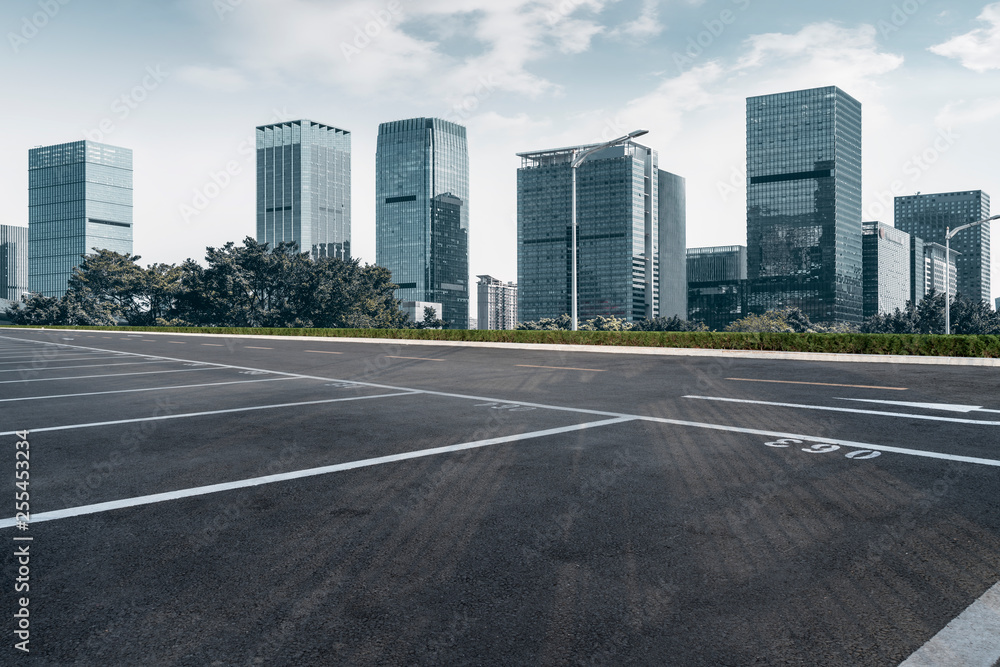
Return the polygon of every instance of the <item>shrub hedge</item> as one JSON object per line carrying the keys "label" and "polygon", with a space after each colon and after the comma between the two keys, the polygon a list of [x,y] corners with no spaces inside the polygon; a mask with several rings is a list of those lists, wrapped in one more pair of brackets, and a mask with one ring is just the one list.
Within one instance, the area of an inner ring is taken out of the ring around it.
{"label": "shrub hedge", "polygon": [[[281,335],[455,341],[476,341],[522,343],[599,345],[774,351],[965,357],[1000,358],[1000,335],[949,335],[828,333],[660,332],[630,331],[505,330],[337,329],[185,327],[104,327],[52,326],[47,329],[87,329],[107,331],[176,333],[201,333],[227,335]],[[5,328],[40,328],[11,326]]]}

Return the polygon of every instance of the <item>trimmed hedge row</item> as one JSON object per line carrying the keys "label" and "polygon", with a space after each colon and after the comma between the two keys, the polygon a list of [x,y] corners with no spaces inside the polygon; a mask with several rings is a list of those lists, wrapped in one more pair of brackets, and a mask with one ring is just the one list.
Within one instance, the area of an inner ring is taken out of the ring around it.
{"label": "trimmed hedge row", "polygon": [[[826,333],[658,332],[606,331],[435,330],[421,329],[386,330],[376,329],[330,329],[211,327],[104,327],[50,326],[49,329],[86,329],[129,332],[200,333],[227,335],[282,335],[334,337],[388,338],[422,340],[601,345],[803,352],[1000,358],[1000,335],[950,335]],[[40,328],[11,326],[6,328]]]}

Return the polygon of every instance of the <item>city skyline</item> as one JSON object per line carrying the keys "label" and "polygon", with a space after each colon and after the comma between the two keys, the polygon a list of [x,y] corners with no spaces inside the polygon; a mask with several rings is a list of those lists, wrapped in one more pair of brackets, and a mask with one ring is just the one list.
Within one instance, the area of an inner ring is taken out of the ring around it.
{"label": "city skyline", "polygon": [[[743,98],[785,90],[837,84],[857,98],[865,107],[863,218],[891,222],[895,195],[970,190],[996,191],[989,159],[997,147],[989,127],[1000,111],[995,91],[999,64],[994,5],[926,2],[911,14],[856,1],[821,7],[779,5],[770,1],[666,4],[626,2],[469,4],[461,14],[439,2],[404,3],[398,13],[354,1],[327,8],[307,3],[171,3],[123,13],[107,8],[65,4],[41,27],[25,28],[39,8],[36,2],[12,2],[0,9],[0,25],[6,26],[5,70],[30,104],[7,112],[19,135],[0,152],[0,194],[13,203],[26,201],[25,150],[85,137],[130,147],[136,152],[136,251],[145,263],[204,259],[204,248],[254,235],[254,126],[309,117],[353,130],[354,257],[374,263],[374,158],[377,122],[418,115],[456,120],[469,127],[471,195],[476,204],[470,231],[470,273],[516,279],[515,150],[601,141],[640,126],[651,130],[645,142],[660,153],[661,167],[688,178],[688,245],[745,244]],[[26,206],[14,205],[0,224],[26,225]],[[299,36],[294,46],[269,37],[291,31]],[[200,123],[183,124],[180,118],[198,108]]]}

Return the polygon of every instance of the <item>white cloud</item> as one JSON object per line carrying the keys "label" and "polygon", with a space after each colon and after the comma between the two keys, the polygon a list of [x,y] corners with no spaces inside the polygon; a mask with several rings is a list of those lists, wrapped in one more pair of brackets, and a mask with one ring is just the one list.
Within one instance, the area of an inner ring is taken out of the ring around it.
{"label": "white cloud", "polygon": [[235,69],[227,67],[220,67],[216,68],[201,66],[188,66],[180,68],[177,72],[177,78],[187,83],[210,90],[225,92],[237,92],[245,89],[248,83],[244,76]]}
{"label": "white cloud", "polygon": [[943,43],[930,47],[930,51],[941,56],[958,59],[967,68],[980,73],[993,69],[1000,69],[1000,2],[986,6],[977,19],[990,25],[975,29],[965,34],[957,36]]}
{"label": "white cloud", "polygon": [[935,124],[940,127],[961,127],[971,124],[991,122],[1000,117],[1000,99],[980,100],[969,104],[962,100],[947,104],[935,118]]}
{"label": "white cloud", "polygon": [[613,38],[643,43],[661,34],[665,28],[659,19],[659,0],[644,0],[640,16],[634,20],[620,26],[609,34]]}

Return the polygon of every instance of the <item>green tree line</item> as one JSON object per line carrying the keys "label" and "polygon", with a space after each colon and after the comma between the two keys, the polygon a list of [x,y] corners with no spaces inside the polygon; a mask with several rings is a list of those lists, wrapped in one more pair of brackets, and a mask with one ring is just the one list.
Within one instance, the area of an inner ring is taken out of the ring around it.
{"label": "green tree line", "polygon": [[139,256],[100,250],[85,256],[69,280],[65,295],[58,298],[35,294],[25,295],[20,303],[7,308],[6,315],[14,324],[45,325],[212,326],[249,327],[403,328],[414,326],[400,309],[389,270],[375,265],[361,265],[359,261],[324,258],[313,261],[293,243],[280,243],[273,249],[247,236],[242,246],[230,242],[221,247],[207,249],[204,267],[190,258],[180,265],[152,264],[144,269],[138,265]]}

